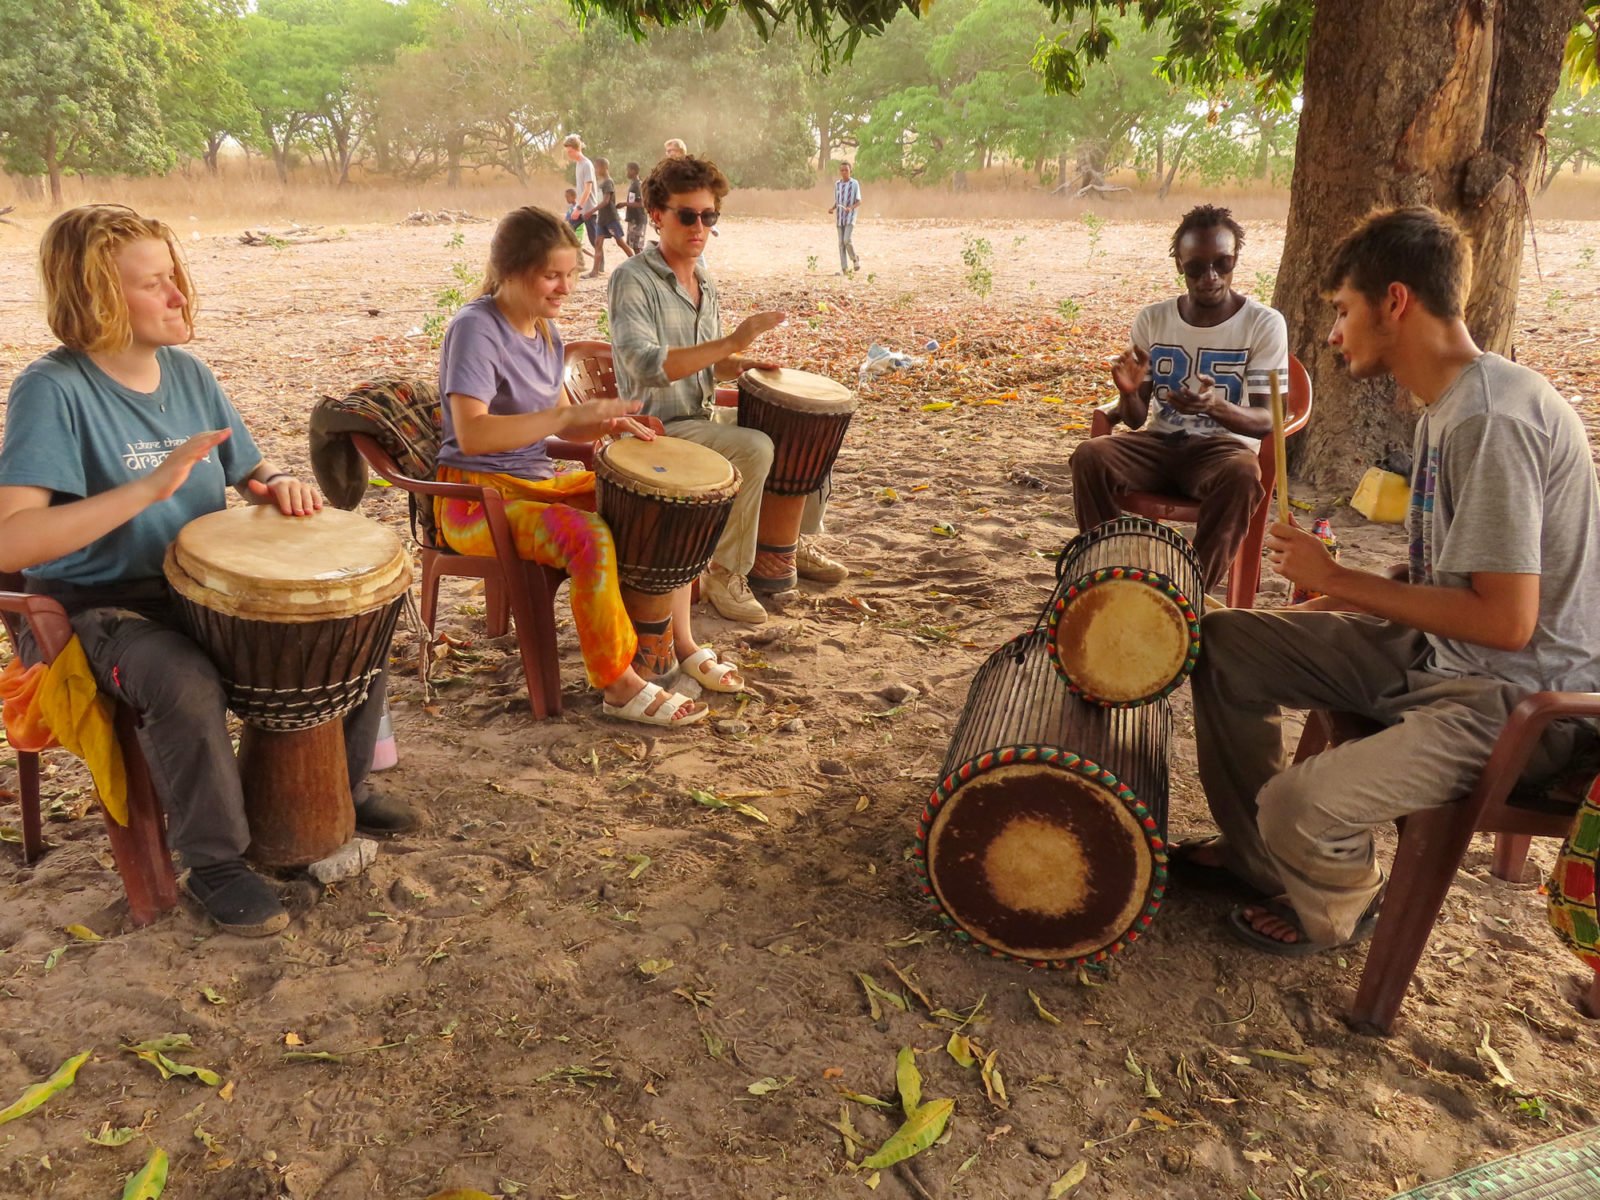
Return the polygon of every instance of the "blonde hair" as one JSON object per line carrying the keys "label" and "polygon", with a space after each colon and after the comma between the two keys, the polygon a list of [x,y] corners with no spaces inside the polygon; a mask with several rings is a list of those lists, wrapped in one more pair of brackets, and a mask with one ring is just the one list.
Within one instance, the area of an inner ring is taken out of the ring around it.
{"label": "blonde hair", "polygon": [[[525,206],[511,212],[501,219],[492,237],[483,280],[477,297],[493,296],[507,280],[544,267],[554,252],[560,249],[580,249],[581,245],[569,223],[549,211],[533,206]],[[548,343],[551,339],[548,322],[541,318],[538,323],[540,333]]]}
{"label": "blonde hair", "polygon": [[109,352],[122,350],[132,344],[132,329],[115,255],[129,244],[146,239],[164,240],[173,257],[176,285],[184,297],[183,317],[192,335],[196,305],[195,293],[174,232],[164,222],[142,216],[124,205],[94,204],[71,209],[54,218],[41,240],[40,265],[48,325],[65,347],[82,352]]}

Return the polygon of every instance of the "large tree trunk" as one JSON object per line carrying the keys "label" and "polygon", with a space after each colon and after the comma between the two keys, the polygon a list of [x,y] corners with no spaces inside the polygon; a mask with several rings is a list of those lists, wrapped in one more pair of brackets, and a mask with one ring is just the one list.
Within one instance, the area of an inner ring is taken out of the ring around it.
{"label": "large tree trunk", "polygon": [[829,174],[831,166],[832,144],[832,111],[820,105],[815,115],[818,131],[819,142],[818,169],[819,175],[825,176]]}
{"label": "large tree trunk", "polygon": [[52,207],[58,210],[63,207],[62,175],[58,152],[56,131],[52,128],[47,131],[45,140],[44,155],[46,171],[48,177],[50,198]]}
{"label": "large tree trunk", "polygon": [[1388,380],[1352,382],[1324,341],[1332,313],[1320,294],[1321,277],[1337,239],[1373,206],[1427,202],[1455,216],[1473,241],[1476,265],[1466,314],[1472,333],[1484,348],[1505,352],[1510,346],[1530,184],[1540,147],[1540,134],[1559,75],[1562,45],[1578,18],[1582,0],[1347,0],[1317,4],[1311,33],[1287,230],[1274,301],[1288,322],[1291,349],[1309,369],[1316,389],[1313,421],[1291,447],[1298,472],[1317,484],[1348,485],[1391,447],[1410,447],[1416,406]]}

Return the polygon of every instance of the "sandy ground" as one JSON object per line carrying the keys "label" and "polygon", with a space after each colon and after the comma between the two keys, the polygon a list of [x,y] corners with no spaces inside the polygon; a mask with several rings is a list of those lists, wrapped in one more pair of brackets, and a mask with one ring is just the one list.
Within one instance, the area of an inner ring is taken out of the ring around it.
{"label": "sandy ground", "polygon": [[[727,317],[778,304],[795,315],[770,348],[793,364],[850,380],[870,341],[917,352],[941,344],[914,370],[868,388],[836,472],[831,547],[853,568],[847,584],[791,595],[774,621],[755,631],[701,615],[701,632],[748,666],[748,703],[717,698],[716,719],[736,723],[655,737],[601,721],[562,620],[566,715],[534,723],[512,644],[483,638],[481,593],[448,585],[441,621],[453,638],[425,703],[405,629],[395,646],[394,713],[402,764],[382,784],[423,806],[426,827],[388,846],[364,878],[327,890],[286,880],[296,920],[267,943],[217,935],[188,907],[131,930],[82,768],[58,753],[50,769],[53,849],[38,865],[22,867],[17,846],[0,850],[0,1104],[76,1052],[94,1050],[75,1087],[0,1132],[0,1195],[61,1197],[116,1195],[122,1177],[163,1146],[174,1161],[167,1196],[422,1198],[447,1185],[506,1197],[1040,1197],[1083,1164],[1073,1197],[1378,1197],[1594,1121],[1596,1028],[1572,1008],[1583,979],[1549,932],[1531,868],[1527,886],[1489,878],[1487,841],[1473,846],[1424,960],[1395,1037],[1353,1035],[1339,1019],[1364,963],[1361,950],[1304,961],[1258,958],[1222,927],[1226,901],[1175,891],[1150,934],[1101,978],[994,962],[938,933],[909,860],[918,816],[971,678],[990,648],[1025,628],[1052,581],[1049,558],[1072,529],[1067,458],[1139,304],[1169,293],[1168,224],[862,222],[863,276],[834,275],[834,242],[821,214],[810,222],[730,218],[712,252]],[[432,374],[429,346],[414,334],[450,283],[452,264],[480,265],[490,229],[359,227],[324,245],[253,248],[199,229],[189,244],[204,304],[196,350],[213,366],[270,457],[303,470],[313,400],[383,370]],[[1522,358],[1549,373],[1595,428],[1598,224],[1546,223],[1538,231],[1542,280],[1529,260],[1519,319]],[[897,1051],[913,1047],[929,1098],[954,1098],[948,1141],[876,1179],[851,1172],[832,1128],[846,1108],[863,1141],[876,1146],[897,1123],[884,1111],[839,1095],[893,1096]],[[32,282],[36,228],[0,232],[0,384],[50,345]],[[1187,691],[1175,696],[1170,834],[1203,832]],[[220,1092],[182,1078],[165,1082],[118,1045],[169,1033],[192,1035],[191,1062],[215,1069],[230,1088]],[[1307,496],[1361,565],[1399,555],[1394,528],[1369,527],[1334,495]],[[943,1048],[958,1020],[997,1059],[1010,1099],[989,1098]],[[1282,226],[1252,228],[1237,281],[1269,292]],[[977,234],[992,248],[993,292],[969,290],[963,239]],[[586,282],[566,323],[568,337],[593,336],[603,292]],[[769,819],[699,806],[692,787],[743,798]],[[867,973],[906,1003],[873,1017],[857,973]],[[401,530],[404,503],[373,489],[362,511]],[[140,1131],[120,1148],[84,1140],[104,1123]],[[81,922],[105,939],[54,954]],[[290,1061],[301,1042],[341,1061]],[[0,789],[15,787],[14,762],[0,756]]]}

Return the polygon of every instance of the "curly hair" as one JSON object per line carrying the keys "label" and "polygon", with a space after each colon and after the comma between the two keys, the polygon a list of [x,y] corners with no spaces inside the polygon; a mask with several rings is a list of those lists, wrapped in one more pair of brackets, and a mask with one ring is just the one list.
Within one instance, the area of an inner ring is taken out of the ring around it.
{"label": "curly hair", "polygon": [[1182,218],[1171,240],[1170,252],[1174,260],[1178,260],[1180,243],[1187,234],[1195,231],[1223,227],[1233,234],[1235,245],[1235,253],[1243,249],[1245,242],[1245,231],[1227,208],[1210,205],[1199,205],[1190,209]]}
{"label": "curly hair", "polygon": [[1457,223],[1448,215],[1423,204],[1373,210],[1337,245],[1321,280],[1323,294],[1330,295],[1346,283],[1375,305],[1395,281],[1406,285],[1434,317],[1461,318],[1471,281],[1473,258],[1471,245]]}
{"label": "curly hair", "polygon": [[112,204],[90,204],[70,209],[53,219],[41,240],[40,265],[48,325],[66,348],[86,352],[120,351],[131,345],[133,335],[116,256],[126,245],[148,239],[163,240],[170,250],[175,270],[174,282],[185,299],[183,317],[192,336],[196,297],[174,230],[160,220],[143,217],[129,207]]}
{"label": "curly hair", "polygon": [[713,161],[691,156],[678,158],[664,158],[655,165],[644,184],[644,198],[647,209],[654,211],[667,209],[671,195],[680,195],[699,190],[708,190],[713,194],[716,208],[720,212],[721,203],[730,190],[730,183]]}

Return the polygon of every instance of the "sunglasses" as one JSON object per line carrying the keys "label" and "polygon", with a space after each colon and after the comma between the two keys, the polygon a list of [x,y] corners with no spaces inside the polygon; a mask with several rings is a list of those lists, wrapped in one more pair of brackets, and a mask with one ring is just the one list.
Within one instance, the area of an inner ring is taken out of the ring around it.
{"label": "sunglasses", "polygon": [[708,229],[716,225],[720,217],[720,213],[716,209],[697,210],[690,208],[685,207],[669,210],[674,213],[679,223],[686,227],[691,227],[698,223],[702,224]]}
{"label": "sunglasses", "polygon": [[1191,261],[1183,264],[1182,272],[1187,279],[1198,280],[1204,277],[1209,270],[1214,270],[1218,276],[1225,276],[1232,273],[1236,264],[1236,256],[1223,256],[1208,262],[1203,260]]}

